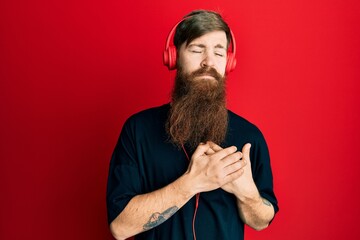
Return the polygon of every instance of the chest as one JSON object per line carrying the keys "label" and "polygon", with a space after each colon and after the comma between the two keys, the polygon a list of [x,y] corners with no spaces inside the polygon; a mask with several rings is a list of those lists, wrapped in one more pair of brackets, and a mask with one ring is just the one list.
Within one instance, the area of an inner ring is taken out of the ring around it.
{"label": "chest", "polygon": [[186,172],[189,162],[183,150],[178,148],[172,144],[168,142],[160,142],[156,143],[147,144],[146,141],[140,145],[137,152],[138,156],[140,176],[141,176],[142,185],[147,193],[148,192],[161,188],[174,181]]}

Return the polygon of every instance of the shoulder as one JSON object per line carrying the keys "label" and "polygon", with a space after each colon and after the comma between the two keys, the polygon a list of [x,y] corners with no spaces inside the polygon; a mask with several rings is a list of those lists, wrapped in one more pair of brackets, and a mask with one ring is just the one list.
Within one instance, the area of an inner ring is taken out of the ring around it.
{"label": "shoulder", "polygon": [[229,123],[230,128],[235,129],[241,130],[243,133],[243,131],[256,133],[260,133],[260,131],[258,127],[253,123],[241,116],[235,113],[228,109]]}
{"label": "shoulder", "polygon": [[169,104],[165,104],[160,106],[149,108],[138,112],[132,115],[127,119],[123,125],[121,132],[126,135],[138,138],[146,136],[159,135],[163,135],[165,130],[165,125],[170,107],[169,108]]}
{"label": "shoulder", "polygon": [[241,116],[229,110],[228,111],[228,118],[229,122],[228,129],[228,133],[229,141],[239,141],[241,145],[245,144],[246,142],[257,143],[261,143],[261,145],[265,143],[265,139],[260,129],[253,123]]}
{"label": "shoulder", "polygon": [[170,108],[168,103],[163,105],[146,109],[138,112],[132,115],[126,120],[126,124],[151,124],[153,121],[158,122],[162,120],[167,118],[168,112]]}

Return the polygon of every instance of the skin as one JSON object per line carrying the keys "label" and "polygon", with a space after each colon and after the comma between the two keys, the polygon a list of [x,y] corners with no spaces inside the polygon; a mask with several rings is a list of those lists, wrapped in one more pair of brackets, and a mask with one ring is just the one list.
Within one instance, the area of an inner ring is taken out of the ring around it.
{"label": "skin", "polygon": [[[252,176],[251,167],[250,152],[251,144],[248,143],[243,146],[242,151],[242,158],[243,166],[242,170],[243,172],[242,176],[228,183],[223,185],[221,188],[226,191],[233,194],[237,197],[237,203],[239,214],[244,223],[256,230],[260,230],[265,229],[273,218],[275,213],[272,204],[266,199],[262,197],[259,193],[255,183]],[[211,142],[211,147],[208,152],[211,154],[218,151],[222,151],[221,147]]]}
{"label": "skin", "polygon": [[[191,158],[188,170],[179,178],[165,187],[150,193],[138,195],[132,198],[126,207],[110,225],[111,232],[116,239],[125,239],[144,231],[154,228],[168,219],[196,194],[221,188],[226,191],[233,194],[237,197],[237,204],[240,216],[244,222],[253,228],[259,230],[266,228],[274,215],[274,210],[271,204],[265,199],[261,197],[253,180],[251,170],[251,163],[249,154],[250,150],[250,144],[246,144],[243,148],[241,152],[234,146],[229,147],[224,149],[212,142],[200,143]],[[178,60],[185,72],[190,73],[202,67],[213,67],[224,77],[226,64],[226,51],[227,42],[225,32],[219,31],[215,31],[206,34],[192,41],[189,45],[184,44],[180,47]],[[197,81],[217,81],[212,77],[207,75],[198,77]]]}
{"label": "skin", "polygon": [[[190,73],[195,71],[202,67],[211,67],[215,69],[221,76],[225,76],[225,71],[227,55],[227,41],[225,32],[221,31],[215,31],[206,34],[200,37],[195,39],[187,45],[183,44],[178,51],[179,55],[178,61],[182,68],[185,73]],[[204,80],[215,80],[210,76],[205,76],[201,78]]]}
{"label": "skin", "polygon": [[233,181],[241,176],[243,172],[243,164],[239,160],[242,155],[234,146],[219,150],[210,155],[205,153],[211,151],[210,143],[206,143],[198,146],[191,158],[188,170],[179,178],[165,187],[150,193],[138,195],[132,198],[126,207],[110,225],[111,232],[116,239],[124,239],[157,226],[169,218],[179,209],[194,196],[198,193],[217,189],[224,185]]}

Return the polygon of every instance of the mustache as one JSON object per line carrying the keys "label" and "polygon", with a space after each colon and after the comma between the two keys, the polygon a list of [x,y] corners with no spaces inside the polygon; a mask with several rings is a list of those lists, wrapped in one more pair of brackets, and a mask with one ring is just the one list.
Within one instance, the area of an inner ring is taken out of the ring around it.
{"label": "mustache", "polygon": [[210,67],[203,67],[205,68],[201,68],[195,71],[190,74],[190,78],[200,77],[206,75],[210,76],[214,78],[218,81],[219,81],[223,78],[222,77],[214,68]]}

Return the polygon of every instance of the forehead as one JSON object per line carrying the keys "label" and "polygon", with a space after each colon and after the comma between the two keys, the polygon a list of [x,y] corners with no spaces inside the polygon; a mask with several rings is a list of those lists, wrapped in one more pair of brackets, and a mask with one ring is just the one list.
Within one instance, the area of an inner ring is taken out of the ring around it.
{"label": "forehead", "polygon": [[187,45],[200,44],[207,46],[213,46],[220,45],[226,48],[227,44],[227,39],[226,35],[224,31],[214,31],[205,34],[197,38],[196,38],[190,42],[187,43]]}

